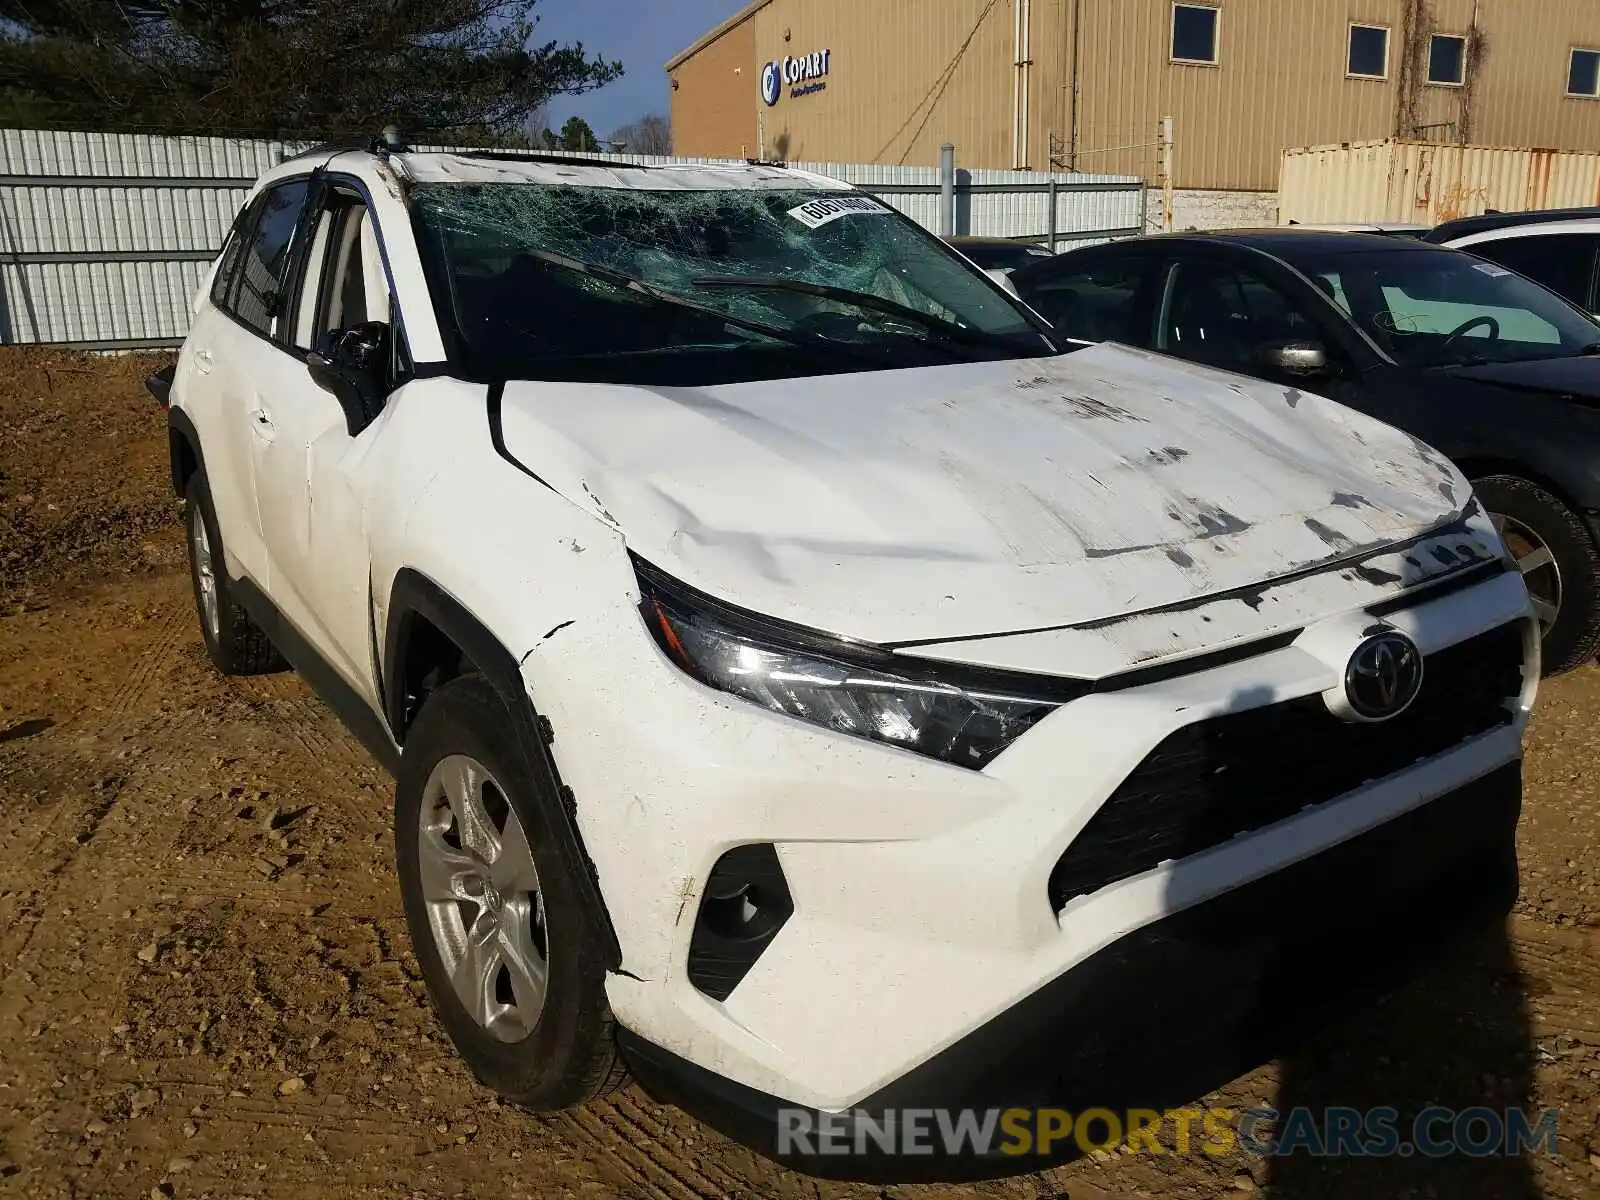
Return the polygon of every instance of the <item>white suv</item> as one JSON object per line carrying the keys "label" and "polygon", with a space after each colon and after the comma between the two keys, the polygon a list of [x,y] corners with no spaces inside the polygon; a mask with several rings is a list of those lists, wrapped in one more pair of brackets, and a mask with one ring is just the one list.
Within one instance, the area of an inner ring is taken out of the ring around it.
{"label": "white suv", "polygon": [[[200,295],[176,370],[151,385],[169,404],[174,487],[186,498],[193,581],[206,648],[224,673],[263,672],[291,662],[396,776],[396,863],[416,955],[443,1024],[480,1080],[529,1106],[569,1106],[632,1076],[770,1154],[782,1154],[779,1110],[885,1121],[907,1107],[1109,1106],[1186,1101],[1271,1051],[1274,1039],[1436,941],[1455,921],[1506,912],[1515,893],[1521,736],[1538,675],[1535,627],[1521,579],[1457,470],[1413,438],[1316,396],[1109,344],[1062,354],[1040,320],[971,264],[883,204],[832,180],[774,165],[630,167],[561,158],[422,153],[381,145],[313,152],[274,168],[256,186]],[[1034,1170],[1036,1158],[809,1158],[798,1143],[787,1160],[816,1173],[897,1177]]]}

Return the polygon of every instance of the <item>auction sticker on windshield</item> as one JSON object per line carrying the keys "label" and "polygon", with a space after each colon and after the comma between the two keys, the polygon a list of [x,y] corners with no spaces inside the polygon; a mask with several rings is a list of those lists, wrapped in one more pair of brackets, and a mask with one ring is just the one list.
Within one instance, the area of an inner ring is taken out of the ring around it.
{"label": "auction sticker on windshield", "polygon": [[830,222],[846,216],[860,214],[883,214],[891,211],[888,206],[865,196],[848,196],[814,200],[789,210],[787,215],[814,230]]}

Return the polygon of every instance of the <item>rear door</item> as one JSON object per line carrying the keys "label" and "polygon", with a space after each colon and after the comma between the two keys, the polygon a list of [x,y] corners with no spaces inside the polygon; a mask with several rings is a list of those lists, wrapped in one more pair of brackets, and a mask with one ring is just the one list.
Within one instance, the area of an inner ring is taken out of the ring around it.
{"label": "rear door", "polygon": [[309,193],[309,178],[302,177],[273,184],[257,197],[234,232],[214,275],[209,302],[201,305],[186,341],[185,353],[201,403],[185,406],[200,435],[210,488],[231,573],[250,578],[265,589],[270,583],[254,477],[254,461],[259,439],[261,385],[264,373],[270,372],[274,350],[272,344],[291,245]]}

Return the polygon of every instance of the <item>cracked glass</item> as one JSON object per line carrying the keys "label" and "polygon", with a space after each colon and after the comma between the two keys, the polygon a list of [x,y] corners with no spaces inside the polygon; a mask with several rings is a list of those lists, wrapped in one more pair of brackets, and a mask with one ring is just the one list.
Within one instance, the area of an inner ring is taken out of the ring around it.
{"label": "cracked glass", "polygon": [[475,376],[536,379],[580,378],[626,382],[693,382],[707,375],[731,380],[1048,354],[1055,350],[1018,304],[934,237],[870,197],[843,191],[756,189],[663,190],[514,183],[422,183],[412,188],[411,205],[439,306]]}

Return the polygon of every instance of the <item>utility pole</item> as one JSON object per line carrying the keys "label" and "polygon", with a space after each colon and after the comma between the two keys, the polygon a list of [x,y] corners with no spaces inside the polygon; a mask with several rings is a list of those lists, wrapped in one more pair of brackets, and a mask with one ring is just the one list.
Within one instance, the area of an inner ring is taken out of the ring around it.
{"label": "utility pole", "polygon": [[1159,134],[1160,160],[1160,174],[1163,196],[1163,229],[1169,233],[1173,227],[1174,187],[1174,124],[1172,116],[1163,116],[1160,123]]}

